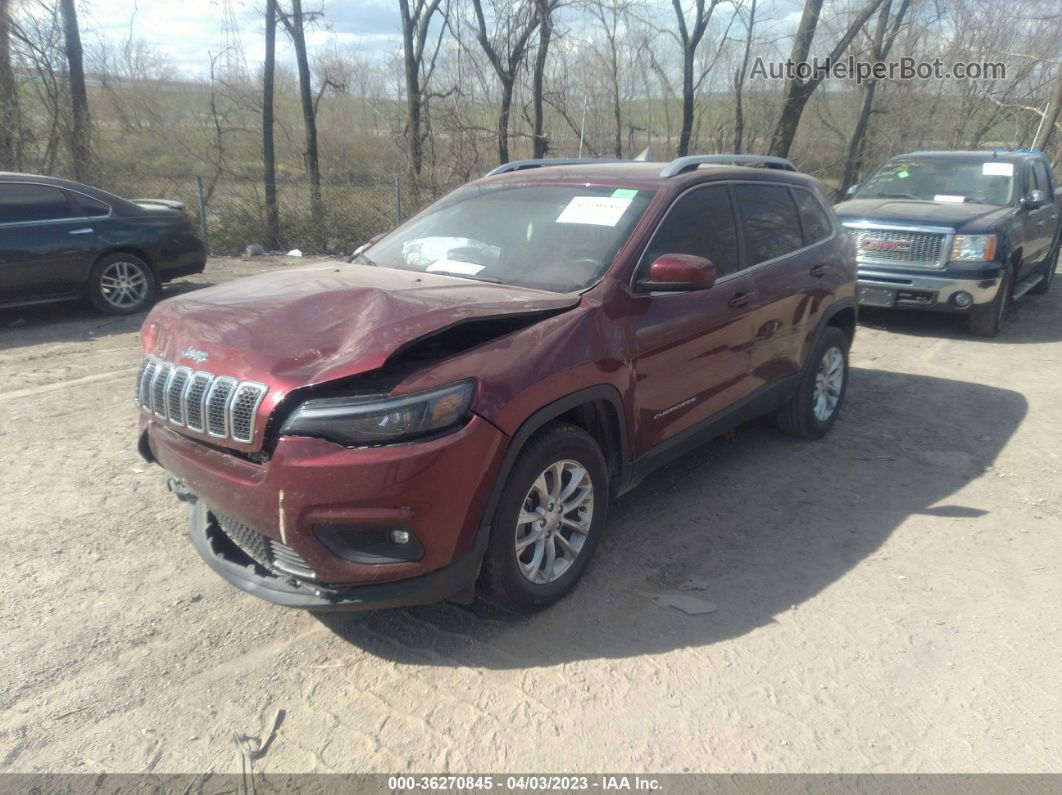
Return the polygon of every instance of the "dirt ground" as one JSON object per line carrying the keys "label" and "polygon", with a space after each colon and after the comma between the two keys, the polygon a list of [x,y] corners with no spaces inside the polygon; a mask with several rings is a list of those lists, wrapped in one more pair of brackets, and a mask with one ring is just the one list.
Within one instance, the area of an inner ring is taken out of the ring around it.
{"label": "dirt ground", "polygon": [[[0,771],[238,771],[233,731],[262,738],[281,709],[281,724],[256,771],[793,771],[1062,771],[1062,388],[1062,286],[1047,297],[1025,299],[998,341],[971,339],[953,318],[865,313],[857,336],[848,402],[829,438],[802,444],[756,422],[662,470],[613,507],[610,526],[587,576],[573,595],[539,616],[517,619],[450,604],[327,619],[267,605],[230,587],[201,562],[185,536],[186,510],[165,489],[163,471],[138,459],[132,397],[141,317],[114,320],[73,304],[0,313],[0,536],[8,573],[0,581]],[[204,275],[167,288],[171,295],[286,263],[214,259]],[[689,594],[715,603],[716,612],[691,617],[646,595],[674,593],[691,578],[705,581],[707,589]]]}

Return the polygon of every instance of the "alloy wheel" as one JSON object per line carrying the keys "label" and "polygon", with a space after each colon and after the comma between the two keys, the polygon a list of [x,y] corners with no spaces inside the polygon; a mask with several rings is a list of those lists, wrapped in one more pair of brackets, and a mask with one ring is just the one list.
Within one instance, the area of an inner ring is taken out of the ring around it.
{"label": "alloy wheel", "polygon": [[556,581],[571,567],[585,545],[592,521],[594,502],[593,482],[587,469],[577,461],[566,459],[554,463],[541,472],[528,491],[523,502],[515,530],[515,548],[519,569],[527,580],[536,584],[546,584]]}
{"label": "alloy wheel", "polygon": [[838,347],[831,347],[826,350],[821,360],[816,374],[813,398],[813,409],[815,417],[820,423],[829,421],[837,409],[839,403],[844,382],[844,355]]}
{"label": "alloy wheel", "polygon": [[107,303],[119,309],[129,309],[137,306],[144,302],[148,294],[149,284],[147,276],[138,264],[123,260],[118,260],[107,265],[100,276],[100,292]]}

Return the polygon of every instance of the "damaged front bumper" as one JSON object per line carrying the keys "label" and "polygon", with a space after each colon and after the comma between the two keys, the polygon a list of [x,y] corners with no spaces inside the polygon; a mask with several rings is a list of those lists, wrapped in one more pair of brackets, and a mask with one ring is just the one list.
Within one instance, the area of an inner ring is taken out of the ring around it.
{"label": "damaged front bumper", "polygon": [[[470,589],[477,578],[483,551],[478,542],[473,551],[451,565],[427,574],[399,581],[338,588],[302,580],[267,568],[254,560],[231,541],[222,530],[216,517],[201,499],[190,501],[190,521],[189,532],[192,543],[207,565],[232,585],[254,596],[281,606],[320,611],[351,611],[380,609],[431,603],[454,597]],[[487,537],[484,533],[482,539],[484,545]]]}

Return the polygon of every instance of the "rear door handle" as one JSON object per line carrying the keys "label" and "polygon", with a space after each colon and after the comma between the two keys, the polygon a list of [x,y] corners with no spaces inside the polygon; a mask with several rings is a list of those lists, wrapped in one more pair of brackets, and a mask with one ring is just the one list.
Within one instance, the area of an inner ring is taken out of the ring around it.
{"label": "rear door handle", "polygon": [[740,292],[735,294],[729,299],[728,304],[731,307],[737,308],[746,306],[750,303],[752,296],[752,292]]}
{"label": "rear door handle", "polygon": [[92,233],[94,230],[93,228],[80,228],[82,229],[70,230],[69,234],[73,235],[77,235],[88,234]]}
{"label": "rear door handle", "polygon": [[827,269],[826,265],[822,264],[817,264],[812,267],[809,272],[813,277],[820,278],[825,274]]}

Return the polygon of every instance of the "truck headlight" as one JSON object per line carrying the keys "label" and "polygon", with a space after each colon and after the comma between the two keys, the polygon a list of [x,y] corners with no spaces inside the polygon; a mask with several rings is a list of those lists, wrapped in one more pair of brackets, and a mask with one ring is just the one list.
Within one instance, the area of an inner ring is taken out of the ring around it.
{"label": "truck headlight", "polygon": [[363,396],[313,399],[305,401],[290,416],[281,428],[281,434],[320,437],[347,446],[372,446],[392,444],[431,435],[459,425],[468,419],[474,391],[474,381],[468,380],[437,389],[397,397]]}
{"label": "truck headlight", "polygon": [[990,261],[994,259],[996,249],[997,235],[956,235],[954,239],[950,259],[960,261],[965,260]]}

